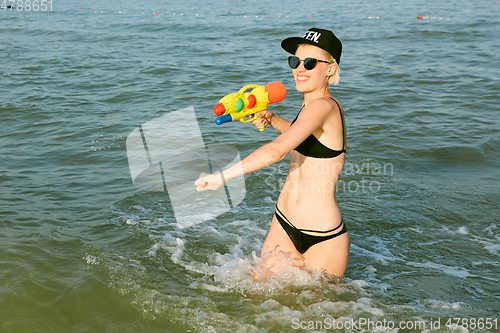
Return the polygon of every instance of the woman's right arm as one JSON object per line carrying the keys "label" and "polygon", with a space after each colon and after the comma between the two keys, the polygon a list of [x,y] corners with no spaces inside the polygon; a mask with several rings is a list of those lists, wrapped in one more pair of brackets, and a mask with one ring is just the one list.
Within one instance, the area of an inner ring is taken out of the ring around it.
{"label": "woman's right arm", "polygon": [[253,123],[259,129],[264,127],[266,120],[268,125],[270,124],[270,125],[281,133],[282,133],[291,126],[291,121],[286,120],[280,117],[271,111],[266,110],[257,114],[257,116],[262,119],[254,120]]}

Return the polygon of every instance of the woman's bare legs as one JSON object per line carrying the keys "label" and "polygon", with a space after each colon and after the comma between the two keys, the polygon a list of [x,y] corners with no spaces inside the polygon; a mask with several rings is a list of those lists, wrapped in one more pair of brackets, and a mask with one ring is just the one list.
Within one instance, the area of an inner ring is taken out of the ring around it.
{"label": "woman's bare legs", "polygon": [[347,268],[349,254],[350,242],[348,232],[341,235],[329,240],[318,243],[309,248],[303,255],[305,267],[306,266],[313,269],[318,269],[323,271],[328,274],[333,275],[336,277],[343,277]]}
{"label": "woman's bare legs", "polygon": [[254,275],[254,280],[263,281],[269,276],[277,273],[284,268],[289,266],[298,267],[307,267],[313,269],[320,270],[328,274],[338,277],[342,277],[346,270],[348,261],[350,242],[348,232],[332,239],[324,241],[314,245],[306,251],[303,255],[298,252],[287,234],[276,219],[274,215],[271,226],[263,246],[260,256],[263,260],[256,267],[257,271]]}
{"label": "woman's bare legs", "polygon": [[277,273],[284,268],[290,266],[299,267],[303,266],[303,257],[295,248],[290,239],[277,220],[275,215],[273,217],[271,226],[264,243],[260,255],[262,260],[256,267],[257,272],[254,275],[254,280],[261,281],[272,275]]}

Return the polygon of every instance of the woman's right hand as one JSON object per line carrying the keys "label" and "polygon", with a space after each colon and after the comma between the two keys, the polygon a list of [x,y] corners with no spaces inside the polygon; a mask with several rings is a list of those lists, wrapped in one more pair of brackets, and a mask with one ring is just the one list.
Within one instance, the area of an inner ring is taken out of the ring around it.
{"label": "woman's right hand", "polygon": [[221,174],[222,173],[214,174],[201,173],[199,177],[195,182],[194,185],[197,186],[197,190],[198,192],[208,190],[217,190],[217,189],[225,184],[224,179]]}
{"label": "woman's right hand", "polygon": [[273,114],[271,111],[265,110],[258,113],[256,114],[259,119],[252,121],[253,124],[260,130],[264,129],[267,125],[271,123],[271,119],[273,115]]}

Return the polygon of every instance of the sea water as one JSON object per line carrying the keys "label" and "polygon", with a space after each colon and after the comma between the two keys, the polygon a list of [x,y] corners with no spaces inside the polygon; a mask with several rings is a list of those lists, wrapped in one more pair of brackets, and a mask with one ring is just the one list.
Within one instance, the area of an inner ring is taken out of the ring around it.
{"label": "sea water", "polygon": [[[53,0],[45,12],[24,0],[0,13],[0,125],[0,182],[2,189],[0,201],[0,332],[280,332],[303,331],[396,332],[398,327],[417,332],[498,332],[500,328],[500,194],[499,38],[500,4],[494,1],[320,1],[316,2],[258,1],[153,1],[149,2]],[[289,90],[285,100],[269,109],[291,121],[302,103],[279,42],[286,37],[303,35],[310,27],[331,28],[343,42],[340,83],[331,92],[344,106],[348,133],[346,164],[337,191],[337,199],[351,237],[351,255],[345,278],[337,279],[292,267],[260,283],[251,279],[288,167],[287,160],[245,176],[246,199],[225,213],[184,229],[177,224],[167,193],[136,190],[128,166],[126,138],[135,128],[171,112],[193,106],[205,144],[228,144],[237,148],[242,158],[279,135],[271,127],[262,132],[240,122],[215,126],[212,108],[221,97],[250,83],[263,84],[279,79]]]}

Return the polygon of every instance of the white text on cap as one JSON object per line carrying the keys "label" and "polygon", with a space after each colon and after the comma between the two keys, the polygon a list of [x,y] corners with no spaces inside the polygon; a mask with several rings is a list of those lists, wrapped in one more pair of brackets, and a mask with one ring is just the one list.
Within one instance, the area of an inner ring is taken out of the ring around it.
{"label": "white text on cap", "polygon": [[318,40],[321,35],[321,33],[313,31],[307,31],[305,35],[302,37],[308,40],[313,41],[313,42],[318,43]]}

